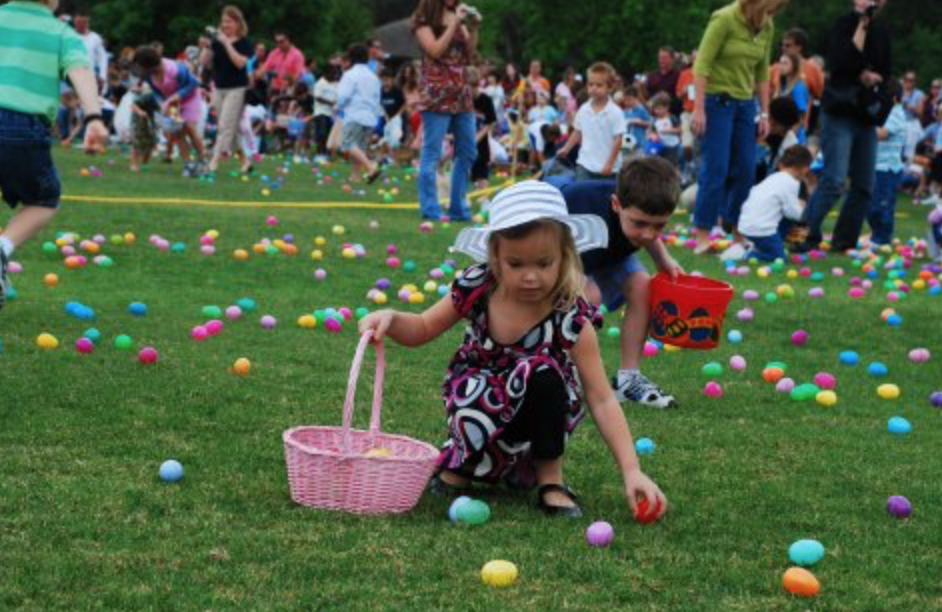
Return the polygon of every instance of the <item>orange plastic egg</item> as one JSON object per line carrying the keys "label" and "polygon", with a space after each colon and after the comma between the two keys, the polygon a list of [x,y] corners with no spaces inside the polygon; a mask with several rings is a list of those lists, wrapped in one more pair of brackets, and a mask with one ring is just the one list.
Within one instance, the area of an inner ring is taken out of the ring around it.
{"label": "orange plastic egg", "polygon": [[820,591],[820,583],[812,573],[805,569],[797,567],[792,567],[786,571],[783,577],[783,585],[786,591],[795,595],[802,597],[812,597],[817,595]]}
{"label": "orange plastic egg", "polygon": [[762,372],[762,377],[766,382],[774,384],[781,380],[785,376],[785,372],[779,368],[765,368]]}

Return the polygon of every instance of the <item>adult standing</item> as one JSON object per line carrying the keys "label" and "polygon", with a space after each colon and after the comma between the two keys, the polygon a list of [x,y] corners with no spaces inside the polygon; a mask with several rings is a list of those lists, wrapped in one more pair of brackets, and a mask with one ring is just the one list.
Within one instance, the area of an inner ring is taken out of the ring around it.
{"label": "adult standing", "polygon": [[645,77],[645,90],[649,100],[660,93],[664,93],[670,97],[671,105],[671,113],[679,116],[682,110],[677,94],[677,85],[680,74],[676,67],[676,53],[672,47],[662,47],[658,53],[658,69],[649,73]]}
{"label": "adult standing", "polygon": [[471,88],[467,73],[476,52],[479,21],[455,0],[420,0],[412,19],[412,27],[423,55],[420,77],[422,122],[424,131],[418,183],[421,214],[423,218],[438,220],[441,215],[436,179],[444,139],[447,132],[454,133],[455,161],[451,180],[450,215],[453,220],[470,220],[470,208],[466,201],[470,171],[476,156],[475,130],[476,124]]}
{"label": "adult standing", "polygon": [[98,82],[99,92],[103,91],[108,81],[108,74],[109,58],[103,40],[100,35],[90,29],[90,18],[87,11],[83,9],[76,12],[73,19],[73,27],[82,39],[88,51],[92,69]]}
{"label": "adult standing", "polygon": [[[809,134],[815,131],[817,124],[817,118],[820,112],[820,101],[823,94],[825,78],[823,69],[815,62],[807,59],[808,55],[809,41],[807,32],[800,28],[792,28],[784,33],[781,43],[782,54],[797,54],[801,60],[800,69],[803,79],[811,97],[811,107],[805,125]],[[774,88],[780,83],[780,66],[778,62],[771,66],[770,78],[773,88],[773,98],[778,94]]]}
{"label": "adult standing", "polygon": [[692,127],[695,134],[702,137],[702,153],[694,218],[697,235],[696,254],[705,254],[710,248],[709,233],[720,218],[730,228],[736,227],[742,205],[747,197],[755,179],[757,93],[761,110],[758,125],[760,139],[769,132],[769,65],[774,32],[773,17],[789,0],[738,0],[713,13],[698,50],[695,66],[695,106]]}
{"label": "adult standing", "polygon": [[284,92],[295,84],[303,75],[305,68],[305,59],[303,53],[294,46],[289,36],[283,31],[275,34],[276,47],[268,54],[263,65],[256,69],[256,79],[265,79],[270,77],[269,86],[269,93],[273,98],[277,94]]}
{"label": "adult standing", "polygon": [[[212,158],[209,165],[209,172],[216,172],[222,156],[231,154],[237,149],[239,136],[239,127],[245,102],[245,94],[249,83],[247,67],[249,58],[253,53],[253,44],[247,39],[248,27],[241,11],[238,7],[230,5],[222,9],[220,23],[210,47],[203,52],[202,62],[204,66],[211,66],[213,83],[212,103],[217,115],[217,136]],[[246,157],[242,165],[242,172],[248,171],[252,164],[250,157]]]}
{"label": "adult standing", "polygon": [[832,248],[837,251],[855,248],[873,197],[877,156],[877,128],[885,120],[891,105],[873,92],[889,81],[892,67],[889,31],[876,17],[887,0],[853,0],[853,10],[838,19],[830,33],[827,60],[830,73],[824,90],[821,139],[824,165],[820,183],[804,213],[810,228],[808,238],[797,250],[806,251],[817,247],[822,239],[822,223],[835,203],[844,193],[846,180],[849,174],[850,186],[834,230]]}

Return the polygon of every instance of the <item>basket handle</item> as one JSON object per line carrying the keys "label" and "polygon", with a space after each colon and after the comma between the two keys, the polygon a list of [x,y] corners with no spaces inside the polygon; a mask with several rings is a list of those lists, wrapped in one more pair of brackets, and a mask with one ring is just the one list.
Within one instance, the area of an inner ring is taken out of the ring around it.
{"label": "basket handle", "polygon": [[[362,334],[352,363],[344,406],[343,421],[344,436],[343,441],[344,452],[350,452],[350,435],[355,407],[355,398],[358,379],[365,353],[373,336],[373,330],[368,330]],[[374,390],[369,432],[372,437],[380,432],[385,364],[385,352],[383,343],[380,341],[375,343],[376,361],[376,370],[374,382]]]}

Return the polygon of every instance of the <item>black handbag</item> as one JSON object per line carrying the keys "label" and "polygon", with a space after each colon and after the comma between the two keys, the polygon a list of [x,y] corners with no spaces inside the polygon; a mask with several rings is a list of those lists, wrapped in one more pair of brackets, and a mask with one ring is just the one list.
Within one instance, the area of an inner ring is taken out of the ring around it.
{"label": "black handbag", "polygon": [[870,87],[866,87],[859,83],[843,84],[836,84],[830,80],[826,83],[822,98],[822,109],[829,114],[844,116],[852,116],[870,125],[883,126],[893,107],[893,100],[886,85],[882,83]]}

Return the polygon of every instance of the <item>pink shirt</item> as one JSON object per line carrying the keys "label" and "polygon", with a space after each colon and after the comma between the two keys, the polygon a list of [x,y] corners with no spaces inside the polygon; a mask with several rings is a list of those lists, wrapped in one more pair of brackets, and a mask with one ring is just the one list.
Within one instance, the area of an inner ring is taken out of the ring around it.
{"label": "pink shirt", "polygon": [[282,90],[287,86],[286,77],[291,77],[293,82],[297,82],[302,75],[305,68],[305,60],[303,54],[296,47],[292,46],[285,54],[279,47],[270,52],[262,68],[263,73],[276,73],[271,85],[273,89]]}

